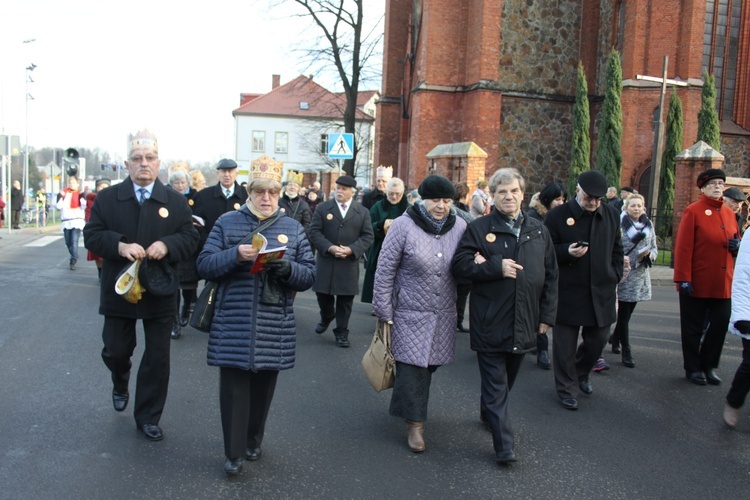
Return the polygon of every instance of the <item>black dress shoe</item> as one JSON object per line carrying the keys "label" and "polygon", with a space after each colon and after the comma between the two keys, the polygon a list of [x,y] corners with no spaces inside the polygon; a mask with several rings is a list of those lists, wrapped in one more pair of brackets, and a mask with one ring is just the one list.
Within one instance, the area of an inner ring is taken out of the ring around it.
{"label": "black dress shoe", "polygon": [[115,411],[121,412],[125,410],[127,406],[129,399],[129,394],[127,391],[123,392],[119,392],[114,389],[112,393],[112,398],[113,404]]}
{"label": "black dress shoe", "polygon": [[245,459],[251,461],[255,461],[260,459],[262,454],[262,450],[260,446],[256,448],[250,449],[249,448],[246,450]]}
{"label": "black dress shoe", "polygon": [[337,336],[336,339],[337,344],[339,347],[346,348],[350,347],[350,344],[347,338],[342,336]]}
{"label": "black dress shoe", "polygon": [[181,336],[181,327],[179,323],[175,321],[171,334],[171,338],[174,339],[179,339]]}
{"label": "black dress shoe", "polygon": [[518,461],[517,460],[516,456],[513,450],[497,452],[496,453],[495,461],[499,464],[507,464]]}
{"label": "black dress shoe", "polygon": [[187,303],[182,305],[181,312],[179,318],[179,324],[182,328],[183,327],[187,326],[189,321],[190,315],[189,308],[190,310],[190,303]]}
{"label": "black dress shoe", "polygon": [[162,431],[158,425],[154,424],[143,424],[140,428],[140,430],[148,440],[153,441],[159,441],[163,439],[163,435]]}
{"label": "black dress shoe", "polygon": [[578,404],[576,399],[574,398],[564,398],[560,400],[561,405],[566,409],[571,410],[577,410],[578,408]]}
{"label": "black dress shoe", "polygon": [[224,470],[226,475],[230,477],[235,476],[241,472],[243,468],[243,458],[231,459],[227,458],[224,464]]}
{"label": "black dress shoe", "polygon": [[457,329],[458,331],[464,333],[468,333],[470,330],[468,328],[464,327],[463,322],[458,322],[457,325]]}
{"label": "black dress shoe", "polygon": [[706,379],[701,372],[686,372],[686,378],[691,382],[697,385],[701,385],[703,386],[707,384]]}
{"label": "black dress shoe", "polygon": [[722,381],[718,376],[713,369],[712,370],[708,370],[705,374],[705,378],[708,384],[717,386],[721,384]]}
{"label": "black dress shoe", "polygon": [[537,356],[537,363],[542,369],[549,370],[551,365],[549,357],[548,350],[543,350],[539,349]]}
{"label": "black dress shoe", "polygon": [[593,393],[593,389],[591,384],[589,380],[587,379],[583,379],[579,381],[579,389],[585,394],[589,395]]}
{"label": "black dress shoe", "polygon": [[327,329],[330,323],[331,322],[324,322],[322,321],[317,324],[315,328],[315,332],[316,334],[320,334],[324,333]]}

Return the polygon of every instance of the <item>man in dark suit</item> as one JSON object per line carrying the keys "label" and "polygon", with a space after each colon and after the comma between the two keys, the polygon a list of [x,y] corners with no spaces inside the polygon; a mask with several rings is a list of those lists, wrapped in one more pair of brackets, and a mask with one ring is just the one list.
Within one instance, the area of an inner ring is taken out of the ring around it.
{"label": "man in dark suit", "polygon": [[367,252],[374,238],[369,211],[353,199],[356,183],[355,179],[347,175],[336,179],[335,198],[320,204],[313,215],[309,238],[316,250],[317,276],[313,289],[317,295],[321,319],[315,329],[317,335],[325,332],[331,322],[336,318],[336,327],[333,331],[338,347],[349,347],[348,334],[348,324],[354,298],[359,292],[359,258]]}
{"label": "man in dark suit", "polygon": [[136,321],[141,318],[145,334],[145,348],[137,376],[134,414],[137,427],[148,440],[157,441],[164,438],[159,423],[167,395],[170,366],[170,335],[176,314],[176,286],[173,294],[158,295],[157,289],[146,284],[146,290],[136,303],[127,302],[115,289],[119,273],[132,262],[142,258],[141,267],[149,262],[165,260],[174,264],[189,258],[196,248],[199,237],[192,224],[190,209],[183,195],[164,186],[158,179],[160,164],[157,141],[154,135],[145,130],[129,137],[129,160],[125,162],[130,175],[121,184],[99,191],[84,230],[85,248],[103,258],[99,311],[104,317],[102,359],[111,372],[113,384],[112,398],[115,411],[125,411],[129,400],[129,383],[132,354],[136,345]]}
{"label": "man in dark suit", "polygon": [[203,219],[205,224],[200,230],[201,241],[198,248],[201,249],[216,221],[224,213],[240,209],[246,202],[248,195],[246,189],[237,184],[238,166],[234,160],[228,159],[221,159],[216,166],[219,181],[216,185],[199,191],[195,199],[195,203],[193,207],[193,213]]}
{"label": "man in dark suit", "polygon": [[[600,172],[589,170],[579,175],[576,196],[566,203],[551,210],[544,219],[554,245],[559,269],[559,286],[557,316],[554,329],[553,356],[556,389],[562,405],[567,409],[574,410],[578,407],[577,397],[578,391],[588,394],[594,392],[588,376],[607,342],[610,325],[616,321],[616,287],[623,274],[623,250],[620,237],[620,214],[612,207],[601,202],[607,191],[606,179]],[[582,343],[577,345],[580,331]]]}
{"label": "man in dark suit", "polygon": [[376,168],[376,186],[362,197],[362,205],[365,206],[369,211],[377,202],[386,198],[386,187],[388,182],[393,176],[393,167],[386,167],[381,165]]}

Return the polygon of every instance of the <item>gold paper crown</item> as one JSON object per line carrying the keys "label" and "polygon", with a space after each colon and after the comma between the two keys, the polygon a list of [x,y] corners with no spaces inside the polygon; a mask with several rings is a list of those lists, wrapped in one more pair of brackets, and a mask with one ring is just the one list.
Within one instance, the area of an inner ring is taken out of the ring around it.
{"label": "gold paper crown", "polygon": [[250,180],[261,179],[269,179],[274,180],[280,183],[282,178],[283,166],[283,162],[278,162],[271,158],[265,155],[264,155],[252,161],[249,176]]}
{"label": "gold paper crown", "polygon": [[304,174],[300,172],[301,173],[296,173],[295,171],[291,170],[290,169],[287,173],[286,182],[289,183],[295,183],[301,186],[303,182],[303,180]]}
{"label": "gold paper crown", "polygon": [[158,143],[155,135],[146,129],[139,131],[135,135],[131,134],[128,137],[128,151],[129,153],[137,149],[150,148],[158,152]]}
{"label": "gold paper crown", "polygon": [[393,176],[393,167],[391,166],[384,166],[382,165],[377,167],[376,172],[376,178],[384,177],[386,180],[390,180]]}

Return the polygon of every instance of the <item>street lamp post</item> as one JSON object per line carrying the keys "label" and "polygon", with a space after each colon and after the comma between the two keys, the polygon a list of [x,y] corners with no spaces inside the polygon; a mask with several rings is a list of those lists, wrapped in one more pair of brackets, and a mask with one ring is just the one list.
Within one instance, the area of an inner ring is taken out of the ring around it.
{"label": "street lamp post", "polygon": [[28,127],[28,106],[29,100],[33,100],[33,98],[28,91],[28,84],[33,82],[30,73],[37,67],[33,63],[26,67],[26,77],[25,90],[26,94],[25,105],[25,147],[23,181],[24,196],[27,204],[26,203],[27,209],[30,205],[28,203],[29,177],[29,150]]}

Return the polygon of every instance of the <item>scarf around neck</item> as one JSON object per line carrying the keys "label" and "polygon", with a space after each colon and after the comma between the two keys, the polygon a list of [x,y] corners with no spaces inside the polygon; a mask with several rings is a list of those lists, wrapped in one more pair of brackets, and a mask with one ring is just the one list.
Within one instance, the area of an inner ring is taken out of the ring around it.
{"label": "scarf around neck", "polygon": [[447,216],[440,220],[436,220],[428,214],[422,203],[419,203],[409,207],[406,213],[410,215],[412,219],[421,229],[430,234],[442,235],[446,233],[455,225],[456,215],[450,212]]}
{"label": "scarf around neck", "polygon": [[639,254],[648,249],[650,237],[653,230],[652,223],[645,214],[641,214],[638,221],[633,221],[626,212],[621,212],[621,224],[623,235],[630,240],[632,246],[630,250],[626,252],[626,255],[631,254],[634,250],[638,250],[635,254]]}

